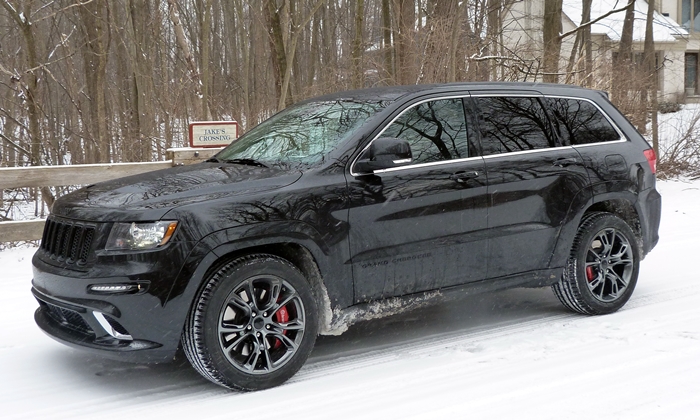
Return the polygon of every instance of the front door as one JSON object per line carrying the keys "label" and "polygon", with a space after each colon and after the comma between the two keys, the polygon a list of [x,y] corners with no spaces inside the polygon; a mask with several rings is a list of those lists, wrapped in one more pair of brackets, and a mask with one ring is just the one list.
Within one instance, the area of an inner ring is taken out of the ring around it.
{"label": "front door", "polygon": [[486,274],[486,182],[483,159],[475,154],[468,144],[463,102],[460,98],[427,101],[411,106],[393,121],[379,136],[405,139],[410,143],[413,159],[407,166],[377,171],[372,174],[350,176],[351,205],[349,210],[350,232],[350,251],[355,287],[355,301],[359,302],[431,290],[484,278]]}

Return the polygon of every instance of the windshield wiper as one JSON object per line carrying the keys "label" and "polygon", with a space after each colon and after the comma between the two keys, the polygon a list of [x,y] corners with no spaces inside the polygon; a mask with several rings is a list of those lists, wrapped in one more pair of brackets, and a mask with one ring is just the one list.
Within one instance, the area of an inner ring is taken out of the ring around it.
{"label": "windshield wiper", "polygon": [[254,159],[246,158],[238,158],[236,159],[225,159],[221,160],[217,159],[217,161],[226,163],[246,165],[259,167],[268,168],[268,166],[261,162]]}

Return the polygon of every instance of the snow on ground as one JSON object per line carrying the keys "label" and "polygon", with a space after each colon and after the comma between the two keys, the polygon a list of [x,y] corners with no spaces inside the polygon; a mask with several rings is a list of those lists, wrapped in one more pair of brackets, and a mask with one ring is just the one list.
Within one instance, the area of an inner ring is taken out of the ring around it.
{"label": "snow on ground", "polygon": [[700,275],[696,266],[700,231],[700,182],[666,181],[658,183],[664,200],[660,243],[642,264],[638,286],[630,302],[618,313],[596,318],[565,312],[548,289],[521,289],[465,298],[385,319],[356,324],[340,337],[320,337],[310,361],[289,383],[274,389],[253,393],[233,393],[203,380],[187,364],[135,365],[108,360],[58,344],[43,334],[33,322],[33,313],[37,305],[30,293],[32,248],[0,251],[3,291],[0,295],[0,418],[40,418],[158,418],[353,419],[360,418],[403,419],[461,418],[572,419],[698,419],[700,414]]}

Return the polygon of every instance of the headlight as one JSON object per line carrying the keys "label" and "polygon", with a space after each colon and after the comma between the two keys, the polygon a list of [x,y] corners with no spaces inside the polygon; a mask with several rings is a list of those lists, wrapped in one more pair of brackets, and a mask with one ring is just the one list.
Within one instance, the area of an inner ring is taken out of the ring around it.
{"label": "headlight", "polygon": [[116,223],[112,228],[106,246],[106,250],[143,250],[152,249],[164,245],[169,241],[173,234],[177,225],[176,221],[160,221],[151,223]]}

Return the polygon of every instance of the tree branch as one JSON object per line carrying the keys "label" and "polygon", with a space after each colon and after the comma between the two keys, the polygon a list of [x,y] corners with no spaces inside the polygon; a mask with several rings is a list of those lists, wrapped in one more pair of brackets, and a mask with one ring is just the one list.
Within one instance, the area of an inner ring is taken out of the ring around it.
{"label": "tree branch", "polygon": [[[75,3],[67,6],[55,12],[41,18],[33,20],[34,23],[39,22],[43,20],[48,19],[57,15],[60,13],[64,12],[69,9],[75,7],[83,6],[93,2],[95,0],[85,0],[87,1]],[[38,10],[31,14],[35,14],[35,13],[40,11],[43,7]]]}
{"label": "tree branch", "polygon": [[6,0],[0,0],[0,4],[7,10],[10,15],[11,18],[21,27],[21,26],[26,24],[26,20],[28,17],[24,16],[24,22],[20,16],[20,13]]}
{"label": "tree branch", "polygon": [[281,93],[278,105],[278,110],[285,109],[286,97],[291,77],[292,65],[296,51],[296,45],[302,28],[308,24],[315,14],[325,2],[327,0],[318,0],[310,12],[301,25],[295,25],[289,50],[287,62],[287,66],[282,85]]}
{"label": "tree branch", "polygon": [[625,11],[629,8],[634,5],[634,0],[631,0],[627,5],[623,7],[618,9],[614,9],[590,21],[580,25],[578,27],[560,35],[559,38],[561,40],[576,33],[580,30],[584,28],[592,25],[613,14]]}
{"label": "tree branch", "polygon": [[31,158],[31,153],[27,150],[14,142],[9,138],[3,134],[1,133],[0,132],[0,137],[8,143],[14,148],[24,154],[28,157]]}

